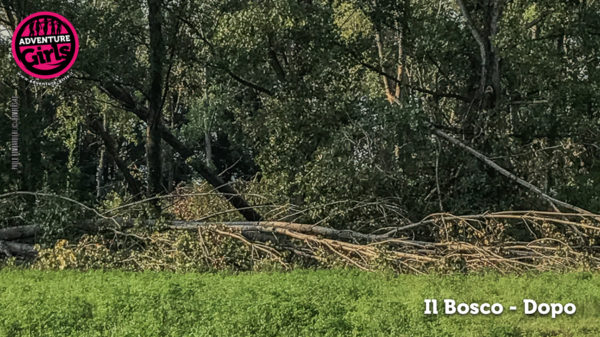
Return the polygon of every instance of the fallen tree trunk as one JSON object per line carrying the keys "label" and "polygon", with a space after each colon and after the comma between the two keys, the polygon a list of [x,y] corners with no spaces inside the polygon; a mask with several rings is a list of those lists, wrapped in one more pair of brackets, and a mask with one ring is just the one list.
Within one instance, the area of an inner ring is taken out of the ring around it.
{"label": "fallen tree trunk", "polygon": [[[174,220],[170,221],[164,221],[167,228],[175,230],[188,230],[214,226],[221,226],[244,231],[260,231],[264,229],[271,229],[275,228],[291,230],[296,232],[317,235],[342,240],[361,240],[370,242],[384,240],[390,238],[392,234],[399,232],[397,227],[383,234],[367,234],[351,230],[340,230],[333,228],[316,225],[277,221],[250,221],[216,222]],[[134,224],[134,220],[128,219],[126,220],[118,218],[113,218],[123,229],[132,227]],[[156,225],[158,221],[150,219],[142,221],[142,225],[152,226]],[[82,227],[97,227],[98,222],[85,222]],[[99,223],[110,226],[115,223],[106,219],[102,219]]]}
{"label": "fallen tree trunk", "polygon": [[40,232],[39,226],[35,225],[26,225],[24,226],[20,226],[5,228],[0,229],[0,240],[7,241],[16,240],[33,237]]}
{"label": "fallen tree trunk", "polygon": [[[223,244],[222,240],[208,241],[215,238],[214,234],[231,237],[250,247],[249,253],[255,261],[266,255],[278,261],[286,268],[297,262],[297,258],[305,258],[328,266],[340,262],[365,270],[375,270],[385,261],[398,270],[419,273],[439,267],[457,267],[474,270],[482,268],[494,268],[501,272],[535,269],[548,270],[579,266],[583,261],[595,267],[600,266],[600,246],[593,244],[600,234],[600,230],[594,214],[523,211],[508,211],[473,215],[456,216],[445,213],[432,214],[420,222],[399,227],[389,227],[384,234],[367,234],[349,230],[341,230],[315,225],[275,221],[253,221],[223,222],[142,220],[140,225],[153,225],[169,233],[157,233],[141,227],[129,232],[125,230],[134,228],[134,220],[107,217],[102,219],[82,221],[73,225],[77,228],[86,228],[85,232],[96,231],[108,238],[102,243],[111,246],[120,236],[125,243],[131,238],[135,238],[131,247],[162,245],[159,251],[164,252],[176,246],[179,236],[174,231],[189,230],[191,235],[196,230],[202,256],[211,263],[222,255],[212,256],[217,252],[228,254],[227,250],[219,250]],[[547,236],[539,236],[533,233],[531,240],[513,238],[503,230],[500,235],[486,229],[503,227],[495,224],[509,221],[514,224],[522,222],[541,225],[552,224],[544,227],[552,232]],[[0,240],[0,256],[34,257],[37,251],[29,244]],[[432,235],[419,241],[406,237],[398,237],[397,233],[423,225],[430,226]],[[590,240],[581,245],[573,245],[573,232],[564,231],[559,225],[578,226]],[[36,227],[7,228],[3,233],[10,233],[14,238],[19,233],[35,233]],[[487,234],[483,236],[464,237],[456,226],[463,226]],[[131,256],[124,257],[123,266],[130,264],[132,259],[148,258],[144,253],[135,257]],[[83,240],[85,249],[92,249],[99,246]],[[164,267],[173,268],[167,258]],[[82,242],[69,246],[74,250]],[[210,249],[205,248],[210,241],[212,245]],[[560,241],[555,234],[560,234]]]}
{"label": "fallen tree trunk", "polygon": [[357,240],[376,241],[390,238],[390,233],[380,234],[367,234],[351,230],[340,230],[328,227],[306,224],[276,221],[256,221],[228,222],[224,223],[212,222],[190,221],[172,221],[168,227],[175,230],[190,229],[194,229],[200,227],[212,226],[220,224],[232,228],[237,228],[246,231],[258,230],[268,228],[275,228],[291,230],[295,232],[304,233],[308,233],[337,239],[350,240]]}
{"label": "fallen tree trunk", "polygon": [[[196,229],[204,227],[221,226],[233,229],[245,231],[261,231],[264,229],[271,229],[275,228],[291,230],[295,232],[317,235],[340,240],[347,240],[351,241],[360,240],[371,242],[389,239],[393,233],[399,232],[397,227],[383,234],[367,234],[347,229],[337,229],[329,227],[291,222],[277,221],[241,221],[213,222],[189,220],[169,220],[163,222],[169,229],[178,230],[185,230]],[[109,227],[115,223],[107,219],[103,219],[99,221],[87,222],[79,225],[85,228],[97,228],[98,223]],[[128,219],[113,218],[120,225],[122,229],[131,228],[134,224],[134,220]],[[143,220],[142,225],[151,226],[157,225],[157,220]]]}
{"label": "fallen tree trunk", "polygon": [[28,257],[33,257],[37,255],[37,251],[35,250],[33,245],[29,244],[20,243],[7,241],[0,241],[0,253],[1,253],[9,257],[13,256]]}
{"label": "fallen tree trunk", "polygon": [[[559,225],[566,225],[595,232],[600,232],[600,226],[595,224],[600,215],[589,213],[569,213],[538,211],[507,211],[470,215],[455,215],[448,213],[435,213],[428,216],[421,221],[400,226],[385,228],[386,232],[381,234],[363,233],[351,230],[342,230],[317,225],[278,221],[247,221],[213,222],[189,220],[182,220],[162,221],[168,229],[177,230],[190,230],[215,226],[221,226],[249,233],[266,232],[277,232],[273,229],[283,229],[306,234],[317,235],[337,240],[371,242],[378,242],[393,239],[398,233],[410,230],[421,226],[434,225],[439,221],[479,221],[494,220],[498,221],[525,220],[553,223]],[[84,228],[98,228],[98,224],[110,226],[117,222],[122,229],[131,228],[134,224],[134,220],[117,218],[113,218],[79,224]],[[159,223],[155,220],[143,220],[142,225],[153,226]],[[592,221],[591,224],[585,221]]]}

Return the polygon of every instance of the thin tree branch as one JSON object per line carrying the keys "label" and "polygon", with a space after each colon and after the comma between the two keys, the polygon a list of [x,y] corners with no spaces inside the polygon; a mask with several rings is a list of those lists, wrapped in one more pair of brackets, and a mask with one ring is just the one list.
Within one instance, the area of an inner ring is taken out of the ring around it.
{"label": "thin tree branch", "polygon": [[468,152],[493,169],[531,191],[540,196],[544,199],[562,207],[573,210],[580,213],[589,214],[593,214],[591,212],[552,197],[546,194],[534,185],[518,177],[500,166],[486,156],[444,132],[438,129],[432,127],[432,132],[437,136],[444,139]]}

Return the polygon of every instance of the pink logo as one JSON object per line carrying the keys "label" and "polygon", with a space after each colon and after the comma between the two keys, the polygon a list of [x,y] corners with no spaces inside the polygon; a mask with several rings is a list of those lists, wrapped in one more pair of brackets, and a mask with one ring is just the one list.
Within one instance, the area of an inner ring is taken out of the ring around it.
{"label": "pink logo", "polygon": [[61,15],[50,12],[38,12],[29,16],[19,23],[12,38],[12,54],[19,68],[29,75],[41,79],[51,79],[62,75],[72,67],[78,55],[79,43],[77,34],[72,24]]}

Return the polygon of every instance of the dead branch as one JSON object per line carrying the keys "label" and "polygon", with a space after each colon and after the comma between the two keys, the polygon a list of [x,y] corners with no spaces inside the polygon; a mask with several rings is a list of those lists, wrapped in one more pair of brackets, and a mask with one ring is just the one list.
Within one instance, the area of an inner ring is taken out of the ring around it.
{"label": "dead branch", "polygon": [[169,228],[178,230],[185,229],[194,229],[201,227],[212,226],[218,224],[233,228],[239,228],[247,231],[258,230],[271,227],[276,228],[288,229],[296,232],[305,233],[309,233],[344,240],[358,240],[375,241],[389,238],[389,234],[379,234],[381,235],[366,234],[350,230],[338,230],[333,228],[315,225],[294,223],[290,222],[270,221],[258,221],[254,222],[248,221],[218,223],[220,222],[207,222],[185,221],[170,221]]}
{"label": "dead branch", "polygon": [[589,211],[554,198],[546,194],[536,186],[518,177],[500,166],[486,156],[444,132],[436,128],[432,128],[432,132],[437,136],[445,139],[451,143],[465,150],[480,160],[484,163],[520,185],[530,190],[544,199],[548,201],[563,207],[580,213],[593,214]]}

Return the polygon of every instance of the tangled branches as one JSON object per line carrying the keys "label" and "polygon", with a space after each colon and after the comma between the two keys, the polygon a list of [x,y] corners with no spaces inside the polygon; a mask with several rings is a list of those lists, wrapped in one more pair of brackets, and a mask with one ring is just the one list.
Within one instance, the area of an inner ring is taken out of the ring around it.
{"label": "tangled branches", "polygon": [[[596,269],[600,267],[599,247],[595,243],[600,230],[594,215],[568,213],[532,212],[503,212],[462,216],[436,213],[417,223],[387,230],[385,234],[372,235],[348,231],[341,231],[313,225],[279,222],[229,222],[214,223],[191,221],[167,221],[162,224],[162,231],[150,235],[112,230],[112,239],[90,245],[89,239],[83,246],[72,245],[74,251],[84,252],[87,259],[91,256],[90,247],[100,247],[107,252],[128,251],[126,254],[111,253],[122,258],[112,260],[116,268],[150,269],[175,269],[180,266],[195,270],[227,269],[240,270],[255,270],[266,265],[286,270],[297,267],[352,267],[370,271],[384,269],[413,273],[485,270],[495,270],[502,273],[530,270],[544,271],[549,270]],[[417,240],[413,238],[420,229],[420,236],[428,235],[430,240]],[[56,255],[56,249],[43,251],[45,257]],[[147,225],[157,225],[155,221],[148,220]],[[132,227],[122,222],[122,228]],[[83,267],[76,264],[70,267]]]}
{"label": "tangled branches", "polygon": [[[431,214],[420,221],[411,223],[403,219],[401,225],[392,227],[377,226],[371,232],[333,228],[320,223],[310,224],[285,221],[247,221],[223,219],[224,210],[214,210],[218,220],[211,220],[210,213],[195,219],[180,216],[174,220],[125,216],[121,211],[142,204],[138,202],[134,205],[122,205],[106,210],[98,210],[85,205],[84,211],[88,214],[85,219],[73,219],[71,228],[77,228],[85,234],[66,241],[62,239],[52,246],[34,248],[32,244],[44,227],[32,223],[0,229],[0,255],[9,256],[31,255],[39,251],[36,265],[55,268],[120,268],[136,270],[223,270],[254,270],[268,268],[290,269],[298,267],[351,267],[366,270],[392,269],[398,272],[422,273],[431,271],[442,272],[482,270],[495,270],[501,273],[530,270],[591,270],[600,268],[600,247],[597,243],[600,232],[600,216],[595,214],[536,211],[509,211],[459,216],[447,213]],[[301,212],[293,208],[293,213]]]}

